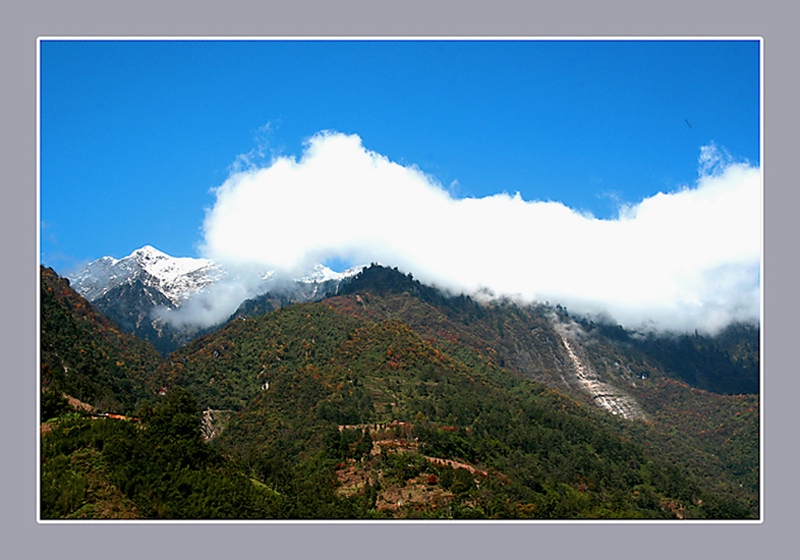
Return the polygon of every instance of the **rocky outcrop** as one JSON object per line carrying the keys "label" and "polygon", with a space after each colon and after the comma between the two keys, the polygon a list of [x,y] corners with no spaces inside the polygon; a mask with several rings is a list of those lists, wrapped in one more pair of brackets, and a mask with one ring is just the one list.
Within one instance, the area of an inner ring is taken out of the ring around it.
{"label": "rocky outcrop", "polygon": [[614,414],[626,419],[635,420],[642,420],[647,417],[638,402],[620,386],[620,382],[613,384],[602,380],[583,354],[578,337],[575,333],[580,332],[575,330],[576,324],[572,324],[565,328],[556,328],[571,362],[569,370],[580,389],[587,393],[596,405]]}

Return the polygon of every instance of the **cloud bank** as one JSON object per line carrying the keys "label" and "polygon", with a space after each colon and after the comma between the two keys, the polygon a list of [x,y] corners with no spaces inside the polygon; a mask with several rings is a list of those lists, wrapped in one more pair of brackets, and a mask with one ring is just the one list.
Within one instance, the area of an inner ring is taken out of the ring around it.
{"label": "cloud bank", "polygon": [[714,332],[734,321],[758,321],[760,313],[760,265],[762,242],[762,182],[760,168],[734,161],[714,145],[701,148],[697,183],[620,207],[617,219],[598,219],[554,202],[527,201],[505,193],[479,198],[453,198],[436,180],[412,166],[403,166],[365,148],[358,136],[325,131],[310,138],[300,159],[279,156],[266,166],[236,171],[215,191],[216,201],[205,217],[203,255],[226,265],[302,272],[315,263],[338,259],[355,263],[378,262],[397,267],[423,281],[454,292],[476,293],[481,291],[528,301],[559,303],[579,313],[605,314],[626,327]]}

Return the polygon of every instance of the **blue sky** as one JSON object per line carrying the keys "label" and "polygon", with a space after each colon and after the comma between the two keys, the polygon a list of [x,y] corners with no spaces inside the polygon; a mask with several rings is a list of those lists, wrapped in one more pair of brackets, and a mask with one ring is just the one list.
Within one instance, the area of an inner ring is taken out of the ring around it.
{"label": "blue sky", "polygon": [[[41,41],[40,190],[42,262],[64,274],[80,264],[107,255],[119,258],[148,243],[173,256],[220,256],[221,238],[210,236],[222,197],[236,170],[267,168],[279,158],[298,163],[324,130],[359,139],[350,147],[424,174],[434,190],[440,187],[454,201],[518,193],[523,202],[552,201],[585,216],[614,221],[623,210],[659,194],[697,186],[702,173],[701,153],[710,161],[760,168],[760,42],[753,40],[635,40],[273,41]],[[371,257],[363,242],[356,249],[339,251],[304,244],[297,249],[338,266]],[[290,213],[292,221],[279,224],[286,233],[306,218],[296,207],[287,210],[271,197],[252,219]],[[342,180],[327,187],[351,198],[348,170],[336,168]],[[409,267],[426,265],[402,255],[378,251],[374,260],[393,258]],[[259,244],[278,243],[277,225]],[[408,219],[413,224],[420,220],[411,206]],[[276,255],[258,256],[263,262],[276,262]],[[380,205],[362,211],[380,212]]]}

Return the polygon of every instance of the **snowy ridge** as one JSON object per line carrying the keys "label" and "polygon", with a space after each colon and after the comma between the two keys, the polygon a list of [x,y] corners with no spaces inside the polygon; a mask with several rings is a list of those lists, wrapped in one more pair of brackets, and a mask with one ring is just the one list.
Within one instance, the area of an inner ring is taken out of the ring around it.
{"label": "snowy ridge", "polygon": [[321,264],[316,264],[310,272],[299,278],[299,282],[310,283],[319,283],[331,280],[339,280],[342,274],[337,273],[326,266]]}
{"label": "snowy ridge", "polygon": [[222,278],[224,274],[221,268],[208,259],[170,257],[151,246],[147,245],[120,259],[103,257],[89,264],[85,268],[69,277],[72,287],[89,301],[93,301],[101,297],[110,290],[122,284],[140,282],[161,292],[176,306],[198,291]]}
{"label": "snowy ridge", "polygon": [[[148,244],[119,259],[106,256],[90,263],[81,270],[69,277],[72,287],[89,301],[95,301],[117,286],[139,282],[148,287],[155,288],[170,300],[175,308],[179,307],[193,296],[202,292],[226,278],[233,279],[239,274],[227,270],[210,259],[187,257],[171,257]],[[321,284],[340,281],[358,274],[365,266],[357,266],[340,273],[333,270],[322,264],[317,264],[306,274],[292,281],[304,284]],[[258,273],[259,282],[264,284],[262,291],[266,291],[271,283],[280,281],[282,275],[276,271],[263,271]]]}
{"label": "snowy ridge", "polygon": [[211,260],[201,258],[181,257],[171,257],[159,251],[151,246],[147,245],[131,253],[127,258],[132,258],[139,262],[143,269],[155,277],[159,278],[162,282],[171,283],[178,281],[183,276],[188,275],[206,267],[214,266]]}
{"label": "snowy ridge", "polygon": [[357,275],[367,265],[361,265],[350,268],[340,273],[336,272],[324,265],[317,263],[311,271],[297,280],[306,283],[321,283],[329,281],[339,281]]}
{"label": "snowy ridge", "polygon": [[178,258],[169,256],[148,245],[133,252],[128,258],[133,258],[149,276],[155,280],[152,286],[157,288],[173,302],[177,305],[186,300],[190,295],[199,291],[222,278],[224,274],[221,268],[209,259],[185,257]]}

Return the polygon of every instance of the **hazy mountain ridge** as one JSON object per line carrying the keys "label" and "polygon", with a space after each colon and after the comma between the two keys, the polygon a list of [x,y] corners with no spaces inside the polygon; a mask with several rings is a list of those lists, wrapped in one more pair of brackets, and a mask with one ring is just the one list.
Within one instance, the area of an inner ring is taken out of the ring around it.
{"label": "hazy mountain ridge", "polygon": [[[624,369],[615,359],[585,366],[591,377],[580,382],[585,386],[604,382],[608,378],[649,376],[653,367],[702,389],[729,394],[758,392],[759,326],[743,324],[731,325],[715,336],[687,333],[634,332],[598,319],[569,315],[564,307],[539,304],[519,305],[506,299],[482,297],[480,302],[469,295],[448,293],[422,284],[412,276],[384,266],[355,267],[339,274],[320,264],[301,277],[294,279],[273,271],[258,271],[249,289],[231,302],[231,311],[208,325],[201,325],[192,316],[230,295],[214,293],[232,273],[206,259],[174,258],[146,245],[123,259],[102,257],[71,277],[71,284],[100,311],[114,321],[123,329],[153,343],[163,356],[198,336],[211,332],[233,318],[259,315],[286,305],[319,300],[332,295],[346,295],[352,291],[408,293],[438,308],[459,322],[472,323],[471,333],[484,340],[493,340],[502,364],[552,385],[554,369],[562,369],[569,363],[576,367],[575,359],[581,352],[579,343],[575,354],[569,341],[571,336],[617,346],[620,352],[638,354],[642,359]],[[563,379],[562,389],[577,381]],[[560,322],[563,328],[550,328]]]}
{"label": "hazy mountain ridge", "polygon": [[[268,270],[230,270],[208,259],[185,257],[172,257],[146,244],[120,260],[106,256],[90,263],[69,277],[72,287],[124,330],[151,342],[164,356],[198,335],[209,332],[237,314],[252,312],[253,304],[240,311],[233,311],[253,298],[269,301],[268,308],[273,309],[279,305],[320,299],[336,289],[339,283],[358,272],[361,266],[338,273],[319,263],[299,278],[287,278],[284,274]],[[248,286],[237,299],[229,303],[231,310],[209,320],[205,311],[230,298],[230,290],[225,289],[228,284],[237,288],[243,285]]]}

